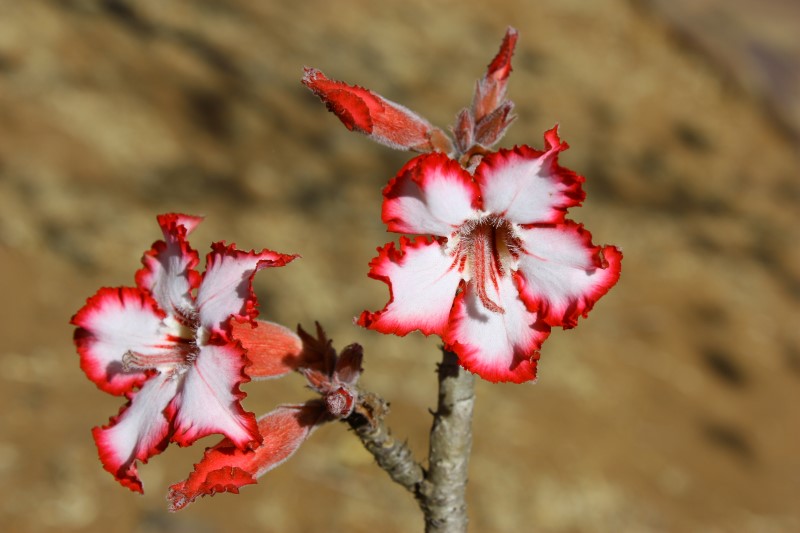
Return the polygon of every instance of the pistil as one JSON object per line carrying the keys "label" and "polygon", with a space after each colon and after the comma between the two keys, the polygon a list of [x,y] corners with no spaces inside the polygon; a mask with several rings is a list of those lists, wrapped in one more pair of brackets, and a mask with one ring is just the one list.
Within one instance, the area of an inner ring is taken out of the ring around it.
{"label": "pistil", "polygon": [[513,269],[519,256],[521,242],[512,224],[502,217],[495,215],[487,215],[480,218],[465,222],[451,239],[453,248],[451,252],[458,264],[468,266],[468,272],[464,280],[471,282],[483,306],[489,311],[502,314],[506,310],[490,297],[489,284],[499,292],[500,279]]}
{"label": "pistil", "polygon": [[495,289],[499,288],[498,272],[497,267],[499,263],[497,256],[496,236],[493,226],[485,224],[479,224],[472,233],[470,247],[471,257],[470,266],[474,275],[474,281],[476,292],[484,307],[489,311],[502,314],[506,311],[491,299],[487,292],[487,283],[491,282]]}
{"label": "pistil", "polygon": [[180,346],[176,346],[175,348],[164,352],[152,354],[145,354],[128,350],[122,357],[122,363],[124,371],[154,369],[159,370],[165,367],[171,367],[180,366],[187,363],[187,355],[186,350],[182,350]]}

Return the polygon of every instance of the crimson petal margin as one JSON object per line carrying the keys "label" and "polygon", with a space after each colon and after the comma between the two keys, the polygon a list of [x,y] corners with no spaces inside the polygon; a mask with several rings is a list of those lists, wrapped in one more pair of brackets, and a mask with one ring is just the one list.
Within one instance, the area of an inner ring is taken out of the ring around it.
{"label": "crimson petal margin", "polygon": [[533,227],[520,229],[524,253],[520,256],[517,281],[522,299],[530,309],[537,309],[548,324],[568,328],[575,327],[579,316],[586,317],[596,301],[605,294],[619,280],[622,254],[615,246],[602,247],[593,245],[591,234],[581,225],[571,221],[552,227]]}
{"label": "crimson petal margin", "polygon": [[183,379],[183,384],[169,410],[174,413],[175,433],[171,440],[182,446],[186,446],[207,435],[215,433],[223,434],[241,448],[260,440],[254,414],[243,409],[240,402],[245,395],[238,387],[250,379],[242,372],[247,363],[243,348],[238,344],[208,345],[202,346],[193,364],[187,369]]}
{"label": "crimson petal margin", "polygon": [[438,241],[429,241],[421,236],[412,240],[401,236],[399,252],[392,242],[378,249],[379,255],[371,261],[369,276],[388,283],[390,292],[390,300],[383,310],[373,313],[364,311],[356,322],[361,326],[385,333],[391,333],[403,336],[418,328],[424,335],[437,334],[442,335],[446,327],[456,290],[461,279],[461,273]]}
{"label": "crimson petal margin", "polygon": [[219,242],[212,244],[212,252],[208,254],[205,272],[197,293],[196,306],[199,311],[200,324],[218,333],[225,331],[231,316],[241,320],[254,320],[258,313],[256,306],[256,298],[252,288],[252,281],[256,272],[264,268],[283,266],[298,256],[282,254],[265,249],[259,252],[237,250],[233,244],[229,245]]}
{"label": "crimson petal margin", "polygon": [[426,234],[447,237],[468,218],[476,216],[480,206],[480,192],[469,174],[455,161],[441,153],[418,156],[405,165],[384,189],[383,193],[385,198],[382,209],[382,219],[387,225],[387,230],[399,233]]}
{"label": "crimson petal margin", "polygon": [[163,451],[167,445],[170,426],[170,421],[165,411],[177,388],[179,382],[166,374],[157,374],[147,381],[141,389],[132,395],[128,404],[122,408],[119,414],[111,419],[108,426],[93,428],[93,434],[103,466],[123,485],[136,492],[143,492],[142,484],[137,472],[136,461],[147,462],[149,458]]}
{"label": "crimson petal margin", "polygon": [[199,255],[189,244],[186,239],[188,235],[203,219],[199,217],[172,213],[158,216],[158,222],[162,230],[165,240],[155,242],[150,250],[145,253],[142,259],[144,267],[136,273],[136,282],[139,287],[150,292],[163,310],[172,314],[187,309],[191,309],[193,305],[191,291],[199,285],[201,276],[195,269],[199,261]]}
{"label": "crimson petal margin", "polygon": [[165,316],[151,296],[145,292],[135,288],[122,287],[118,288],[102,288],[71,318],[71,323],[79,328],[75,330],[74,339],[80,358],[81,367],[89,378],[103,391],[117,395],[125,393],[142,384],[147,378],[147,373],[135,370],[127,371],[123,368],[122,357],[129,351],[150,355],[171,352],[175,345],[162,331],[162,320]]}
{"label": "crimson petal margin", "polygon": [[585,197],[582,187],[584,178],[557,164],[558,153],[568,148],[566,143],[561,142],[557,134],[557,127],[545,132],[546,151],[542,152],[526,146],[519,146],[511,150],[502,149],[494,153],[487,154],[476,169],[475,178],[482,194],[484,210],[504,217],[516,224],[557,223],[562,221],[568,208],[580,205]]}
{"label": "crimson petal margin", "polygon": [[456,353],[464,368],[491,382],[510,382],[519,383],[535,380],[537,375],[538,350],[550,332],[550,327],[542,321],[535,312],[529,311],[521,300],[510,276],[499,277],[497,286],[486,286],[489,298],[504,309],[503,313],[489,311],[485,308],[471,283],[466,283],[463,291],[456,297],[447,331],[443,338],[446,348]]}
{"label": "crimson petal margin", "polygon": [[239,450],[227,439],[206,450],[202,459],[194,468],[186,480],[171,486],[167,499],[170,503],[169,510],[174,512],[184,508],[199,497],[212,496],[219,492],[238,493],[241,487],[256,483],[258,478],[288,460],[319,425],[327,420],[325,404],[318,401],[312,401],[302,405],[283,405],[258,419],[258,428],[263,440],[263,444],[252,450]]}

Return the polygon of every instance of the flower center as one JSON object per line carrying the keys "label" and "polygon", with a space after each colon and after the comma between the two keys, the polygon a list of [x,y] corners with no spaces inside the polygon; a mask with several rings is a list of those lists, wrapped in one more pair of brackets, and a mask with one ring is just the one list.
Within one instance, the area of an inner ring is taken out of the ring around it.
{"label": "flower center", "polygon": [[465,280],[472,283],[483,306],[491,312],[504,313],[505,309],[491,298],[488,291],[489,286],[493,287],[495,293],[499,293],[500,279],[514,269],[520,253],[521,240],[513,224],[504,218],[496,215],[487,215],[463,224],[451,238],[452,246],[451,251],[465,276]]}
{"label": "flower center", "polygon": [[195,313],[188,311],[179,311],[174,315],[169,315],[163,320],[162,331],[167,341],[164,345],[155,346],[153,352],[145,353],[129,350],[122,357],[123,370],[157,370],[161,372],[174,372],[181,374],[192,364],[198,355],[200,346],[207,342],[209,335],[205,327],[200,326]]}

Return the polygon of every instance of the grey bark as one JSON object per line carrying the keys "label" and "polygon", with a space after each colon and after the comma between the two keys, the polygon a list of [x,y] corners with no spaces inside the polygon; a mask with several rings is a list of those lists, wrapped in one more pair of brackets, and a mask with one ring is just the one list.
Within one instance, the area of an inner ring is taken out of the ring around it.
{"label": "grey bark", "polygon": [[443,350],[443,358],[438,370],[439,386],[439,397],[430,438],[429,453],[429,469],[420,490],[423,496],[419,501],[425,515],[426,533],[463,533],[467,531],[468,522],[466,500],[466,489],[468,478],[468,465],[471,452],[472,438],[471,424],[474,404],[474,376],[460,367],[456,355]]}
{"label": "grey bark", "polygon": [[386,402],[373,393],[361,393],[354,413],[346,419],[381,468],[385,470],[393,480],[403,486],[414,495],[424,515],[426,533],[466,533],[468,524],[466,498],[468,467],[472,441],[471,424],[474,402],[474,376],[460,367],[456,355],[443,350],[443,359],[438,369],[439,395],[430,436],[429,455],[429,467],[427,471],[413,459],[413,455],[406,445],[395,440],[384,421],[388,408]]}

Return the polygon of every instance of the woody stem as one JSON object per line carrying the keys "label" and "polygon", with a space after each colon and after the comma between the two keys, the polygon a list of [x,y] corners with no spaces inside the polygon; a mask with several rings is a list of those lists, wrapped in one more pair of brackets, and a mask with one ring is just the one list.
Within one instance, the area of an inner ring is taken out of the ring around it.
{"label": "woody stem", "polygon": [[355,432],[366,448],[374,457],[379,466],[388,473],[392,480],[404,487],[414,495],[424,515],[426,533],[465,533],[467,529],[466,498],[467,473],[472,440],[471,427],[474,399],[474,376],[459,366],[457,357],[453,353],[443,350],[443,359],[438,368],[439,397],[430,436],[428,470],[424,469],[414,458],[406,444],[395,439],[385,422],[385,417],[388,413],[388,404],[376,394],[364,391],[360,392],[355,411],[345,420]]}
{"label": "woody stem", "polygon": [[429,467],[424,480],[420,487],[418,499],[425,516],[425,533],[466,533],[468,524],[466,498],[469,459],[471,451],[472,437],[471,427],[474,402],[474,376],[459,366],[457,356],[443,349],[443,359],[438,369],[439,397],[430,436],[429,453]]}

